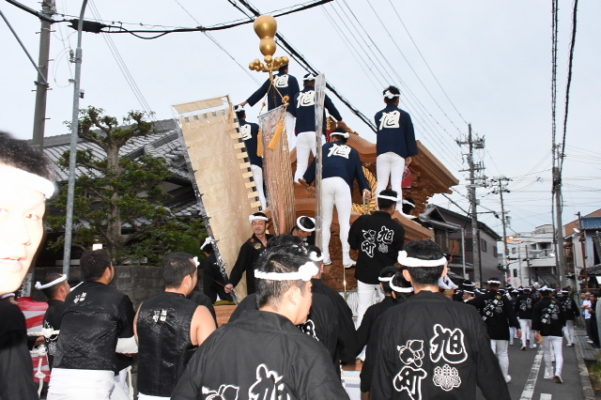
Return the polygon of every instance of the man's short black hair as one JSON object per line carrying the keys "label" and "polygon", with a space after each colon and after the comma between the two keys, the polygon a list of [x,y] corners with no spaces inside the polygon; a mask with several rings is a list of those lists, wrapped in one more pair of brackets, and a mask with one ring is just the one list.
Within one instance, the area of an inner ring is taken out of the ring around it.
{"label": "man's short black hair", "polygon": [[[378,197],[377,199],[378,207],[379,210],[388,210],[390,209],[394,206],[396,206],[397,202],[387,199],[383,199]],[[387,196],[394,197],[396,198],[398,194],[393,190],[387,189],[380,192],[379,195],[383,195]]]}
{"label": "man's short black hair", "polygon": [[[260,271],[281,273],[290,272],[296,272],[304,264],[310,260],[305,246],[297,245],[284,244],[282,245],[271,245],[266,248],[256,263],[256,269]],[[280,281],[260,279],[256,279],[255,283],[257,296],[257,307],[260,308],[268,304],[278,304],[282,296],[288,289],[294,285],[304,290],[307,282],[302,280],[286,281]],[[291,236],[289,235],[280,235],[283,236]]]}
{"label": "man's short black hair", "polygon": [[[390,85],[385,89],[384,89],[382,93],[384,94],[387,90],[388,91],[394,94],[400,95],[400,90],[395,86]],[[388,104],[394,104],[398,99],[398,97],[396,97],[391,99],[387,98],[384,98],[385,103]]]}
{"label": "man's short black hair", "polygon": [[286,65],[283,65],[278,68],[278,72],[281,73],[286,73],[288,70],[289,65],[288,64],[284,64]]}
{"label": "man's short black hair", "polygon": [[[346,144],[348,140],[349,139],[342,136],[336,135],[334,135],[338,140],[340,142],[344,144]],[[336,127],[333,132],[335,132],[346,133],[345,129],[341,127]],[[330,136],[332,136],[331,133]]]}
{"label": "man's short black hair", "polygon": [[[412,241],[406,244],[404,248],[409,257],[417,258],[425,261],[443,259],[444,254],[438,244],[430,240],[421,240],[419,241]],[[413,283],[420,285],[432,285],[437,284],[438,280],[441,276],[444,269],[444,265],[434,267],[409,267],[407,268],[413,280]]]}
{"label": "man's short black hair", "polygon": [[[59,288],[65,281],[58,284],[57,284],[45,289],[41,289],[44,294],[49,300],[54,298]],[[50,272],[46,274],[44,279],[43,284],[47,284],[58,279],[62,277],[62,274],[55,272]]]}
{"label": "man's short black hair", "polygon": [[310,217],[306,216],[301,216],[299,220],[299,225],[300,225],[304,228],[309,230],[314,229],[315,229],[315,224],[313,220]]}
{"label": "man's short black hair", "polygon": [[112,265],[111,259],[109,253],[104,249],[89,251],[88,250],[83,253],[80,260],[80,264],[82,275],[84,281],[95,281],[102,277],[104,271]]}
{"label": "man's short black hair", "polygon": [[[378,277],[385,278],[392,277],[401,269],[395,266],[386,266],[380,271]],[[390,287],[389,282],[385,282],[379,281],[382,286],[384,293],[387,294],[392,292],[392,289]]]}
{"label": "man's short black hair", "polygon": [[163,264],[163,276],[165,287],[170,288],[175,288],[179,287],[186,276],[196,273],[197,268],[192,259],[194,256],[185,252],[175,252],[165,256]]}
{"label": "man's short black hair", "polygon": [[238,120],[245,120],[246,118],[246,113],[244,109],[240,110],[235,113]]}
{"label": "man's short black hair", "polygon": [[6,132],[0,131],[0,164],[4,164],[10,166],[38,175],[47,179],[52,179],[52,173],[50,164],[42,152],[33,148],[27,141],[16,139]]}

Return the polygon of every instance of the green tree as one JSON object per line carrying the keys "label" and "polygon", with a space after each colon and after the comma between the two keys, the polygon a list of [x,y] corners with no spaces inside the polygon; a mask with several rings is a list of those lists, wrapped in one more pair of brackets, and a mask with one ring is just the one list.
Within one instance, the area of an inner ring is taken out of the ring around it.
{"label": "green tree", "polygon": [[[98,146],[106,157],[97,157],[91,149],[77,151],[77,166],[80,173],[75,184],[73,246],[87,248],[97,241],[103,242],[115,262],[146,257],[154,264],[167,252],[174,250],[183,250],[196,253],[199,246],[199,238],[203,230],[200,218],[181,219],[174,217],[169,209],[164,206],[167,195],[160,186],[171,174],[167,163],[161,158],[144,155],[134,158],[122,153],[122,149],[130,140],[154,134],[153,123],[144,120],[144,113],[132,111],[120,122],[114,117],[105,115],[102,109],[91,107],[81,111],[79,137]],[[48,220],[52,230],[64,232],[67,189],[66,185],[51,205],[54,211]],[[65,151],[58,164],[62,169],[68,170],[69,151]],[[56,247],[62,247],[64,240],[63,235],[52,244]]]}

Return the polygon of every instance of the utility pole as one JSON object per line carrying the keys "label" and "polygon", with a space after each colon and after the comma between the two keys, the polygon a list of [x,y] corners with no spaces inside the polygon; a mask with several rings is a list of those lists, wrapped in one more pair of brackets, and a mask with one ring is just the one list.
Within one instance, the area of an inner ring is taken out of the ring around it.
{"label": "utility pole", "polygon": [[[560,167],[555,166],[553,169],[553,193],[555,197],[556,216],[556,220],[555,243],[556,241],[557,280],[559,285],[565,286],[565,275],[564,275],[566,263],[566,257],[564,244],[564,240],[562,216],[562,183]],[[561,154],[557,157],[564,158]]]}
{"label": "utility pole", "polygon": [[507,184],[510,180],[509,178],[501,176],[501,177],[494,178],[490,181],[495,185],[497,185],[497,187],[493,189],[493,193],[500,195],[502,223],[503,237],[503,268],[505,276],[505,280],[507,284],[508,278],[508,266],[507,261],[509,257],[509,253],[507,245],[507,240],[506,227],[507,219],[505,210],[504,206],[504,202],[503,193],[507,193],[511,192],[507,188]]}
{"label": "utility pole", "polygon": [[[34,118],[33,135],[32,145],[39,150],[43,149],[44,134],[46,115],[46,106],[47,92],[49,85],[47,80],[49,59],[50,42],[51,24],[47,19],[41,19],[40,42],[38,64],[38,75],[35,82],[36,88],[36,94]],[[54,0],[43,0],[41,13],[50,18],[56,11]]]}
{"label": "utility pole", "polygon": [[475,163],[474,158],[474,150],[484,148],[484,137],[473,137],[471,124],[468,124],[468,135],[467,140],[457,140],[456,142],[461,146],[467,145],[468,149],[468,153],[463,155],[467,156],[468,169],[460,171],[463,172],[469,172],[469,185],[468,190],[470,206],[472,239],[472,252],[474,277],[474,281],[479,282],[482,286],[482,266],[481,262],[478,230],[477,209],[478,201],[476,197],[476,186],[482,186],[486,179],[483,175],[476,175],[476,173],[483,170],[484,166],[482,162]]}

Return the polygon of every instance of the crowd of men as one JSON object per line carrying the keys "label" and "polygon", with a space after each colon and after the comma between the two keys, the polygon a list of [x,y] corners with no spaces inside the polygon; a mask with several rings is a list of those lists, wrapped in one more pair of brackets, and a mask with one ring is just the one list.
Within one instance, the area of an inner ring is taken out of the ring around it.
{"label": "crowd of men", "polygon": [[[70,288],[64,275],[50,274],[35,286],[49,297],[44,329],[52,368],[47,400],[124,400],[132,397],[131,366],[137,362],[138,399],[348,399],[341,381],[340,366],[364,359],[360,390],[373,399],[475,398],[477,385],[487,399],[509,399],[508,343],[520,335],[523,350],[542,341],[545,351],[545,377],[561,383],[563,333],[573,345],[573,321],[579,310],[564,291],[500,288],[501,281],[490,279],[486,291],[464,281],[458,293],[448,294],[458,288],[448,277],[447,257],[433,241],[405,242],[405,230],[393,217],[402,204],[399,172],[417,151],[409,114],[398,108],[400,92],[391,86],[382,93],[387,107],[376,115],[378,184],[377,199],[378,211],[350,223],[350,188],[357,179],[367,199],[371,194],[362,171],[358,153],[345,143],[350,133],[338,128],[323,148],[323,243],[314,243],[315,220],[307,216],[299,217],[290,235],[271,236],[268,232],[269,217],[261,211],[248,216],[253,235],[243,244],[229,276],[225,275],[217,262],[215,241],[208,237],[200,249],[205,255],[202,270],[204,294],[198,292],[199,261],[191,254],[179,252],[165,255],[162,267],[165,291],[134,306],[128,296],[111,285],[117,273],[107,250],[85,251],[81,258],[82,283]],[[37,399],[23,315],[10,300],[10,294],[19,288],[41,243],[46,200],[56,191],[47,160],[25,142],[0,131],[0,296],[0,400]],[[342,296],[322,282],[321,273],[330,263],[329,232],[333,207],[337,209],[345,268],[356,264],[359,306],[355,316]],[[267,92],[270,109],[281,103],[280,93],[290,88],[290,117],[296,115],[297,133],[307,133],[312,125],[301,125],[306,111],[300,109],[313,101],[314,76],[305,75],[303,92],[285,67],[275,78],[246,101],[253,105]],[[228,323],[218,328],[211,304],[217,299],[233,300],[244,276],[248,295],[242,300]],[[295,177],[309,184],[314,178],[314,164],[304,171],[302,162]],[[306,153],[315,152],[309,135],[302,135]],[[341,117],[328,99],[328,109],[341,122]],[[257,139],[257,129],[250,125],[248,136]],[[351,248],[358,252],[357,261],[350,259]]]}

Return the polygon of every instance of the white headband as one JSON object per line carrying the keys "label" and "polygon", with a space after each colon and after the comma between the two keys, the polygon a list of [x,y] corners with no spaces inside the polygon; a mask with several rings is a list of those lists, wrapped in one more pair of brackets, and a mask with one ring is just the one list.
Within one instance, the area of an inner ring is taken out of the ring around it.
{"label": "white headband", "polygon": [[397,258],[398,263],[404,266],[409,267],[430,267],[447,266],[447,260],[445,257],[435,260],[425,260],[413,257],[409,257],[406,251],[402,250],[404,251],[399,251],[398,260]]}
{"label": "white headband", "polygon": [[197,269],[200,264],[198,260],[198,257],[196,256],[195,255],[192,259]]}
{"label": "white headband", "polygon": [[298,271],[292,272],[268,272],[260,271],[255,269],[254,272],[255,278],[258,279],[280,281],[290,281],[299,280],[308,281],[320,271],[313,261],[309,261],[299,267]]}
{"label": "white headband", "polygon": [[335,131],[331,133],[330,136],[335,136],[333,135],[341,136],[348,139],[350,136],[348,132],[339,132]]}
{"label": "white headband", "polygon": [[387,277],[378,277],[378,281],[383,282],[390,282],[392,280],[393,276],[389,276]]}
{"label": "white headband", "polygon": [[401,96],[399,95],[401,94],[395,94],[391,92],[391,91],[387,89],[383,94],[384,97],[388,99],[393,99]]}
{"label": "white headband", "polygon": [[250,214],[248,218],[249,222],[250,223],[251,223],[255,220],[261,220],[266,221],[270,220],[268,218],[263,216],[258,216]]}
{"label": "white headband", "polygon": [[396,197],[390,196],[378,194],[376,198],[389,200],[397,202],[400,200]]}
{"label": "white headband", "polygon": [[85,282],[83,281],[80,282],[74,286],[72,287],[71,287],[70,291],[72,292],[77,288]]}
{"label": "white headband", "polygon": [[58,278],[54,280],[45,284],[41,284],[41,282],[37,281],[34,286],[37,290],[41,290],[49,288],[67,280],[67,275],[63,274]]}
{"label": "white headband", "polygon": [[409,293],[413,292],[413,287],[406,287],[396,286],[392,281],[392,276],[391,279],[389,283],[389,287],[394,291],[400,293]]}
{"label": "white headband", "polygon": [[309,253],[309,257],[311,261],[315,262],[319,262],[324,260],[323,254],[317,255],[317,252],[313,251]]}
{"label": "white headband", "polygon": [[300,229],[305,232],[313,232],[315,231],[315,227],[311,229],[307,228],[303,227],[300,222],[302,218],[309,218],[315,225],[315,219],[310,217],[305,216],[301,216],[296,219],[296,226]]}
{"label": "white headband", "polygon": [[499,285],[502,283],[498,280],[492,279],[489,279],[487,282],[487,284]]}
{"label": "white headband", "polygon": [[214,239],[209,236],[206,237],[204,241],[200,248],[200,250],[203,250],[206,246],[211,245],[214,243]]}
{"label": "white headband", "polygon": [[438,285],[441,289],[446,290],[457,289],[458,287],[450,278],[446,277],[440,277],[438,281]]}
{"label": "white headband", "polygon": [[236,105],[234,108],[234,112],[237,112],[244,111],[244,107],[239,105]]}
{"label": "white headband", "polygon": [[310,73],[308,74],[303,77],[303,81],[311,81],[316,79],[316,77],[312,74]]}
{"label": "white headband", "polygon": [[51,198],[55,191],[55,186],[53,182],[43,177],[26,171],[22,169],[6,165],[0,164],[0,179],[5,182],[8,181],[9,185],[14,185],[25,186],[40,192],[44,195],[46,199]]}

